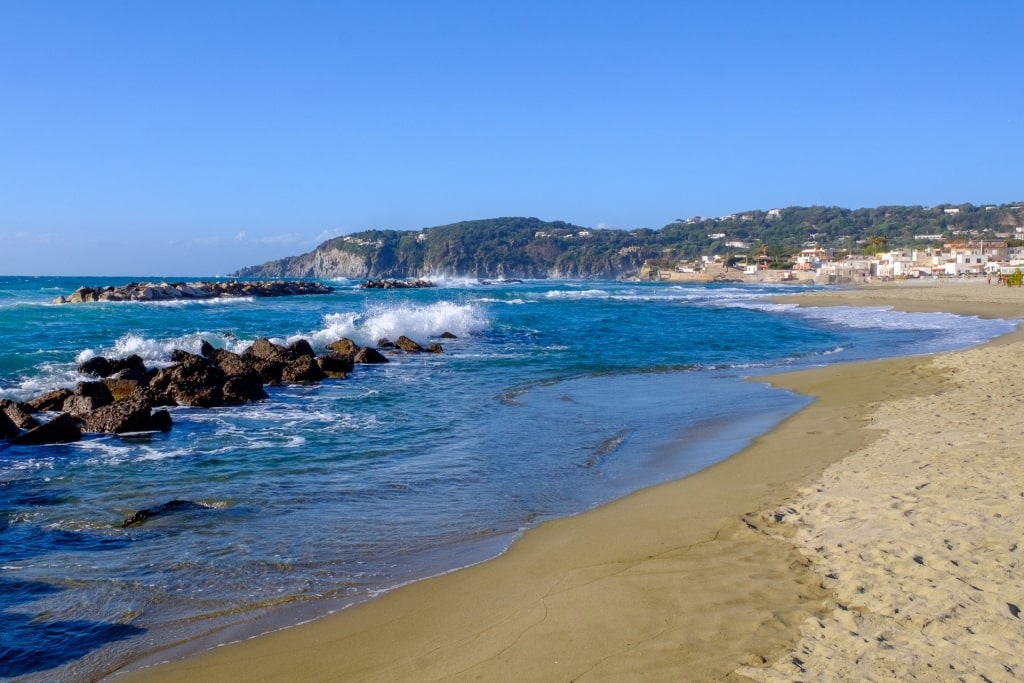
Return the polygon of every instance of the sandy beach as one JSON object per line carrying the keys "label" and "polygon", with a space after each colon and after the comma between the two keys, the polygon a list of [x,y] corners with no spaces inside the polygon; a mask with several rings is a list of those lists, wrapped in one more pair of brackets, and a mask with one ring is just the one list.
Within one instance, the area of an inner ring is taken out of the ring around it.
{"label": "sandy beach", "polygon": [[[756,379],[818,399],[737,455],[695,475],[648,489],[594,510],[534,528],[495,560],[397,589],[379,598],[320,620],[116,677],[116,681],[435,681],[976,680],[1007,681],[1024,677],[1024,582],[1019,545],[1024,524],[1024,385],[1024,333],[1018,331],[978,348],[948,354],[849,364]],[[932,281],[793,295],[785,300],[806,305],[882,305],[908,311],[939,311],[1002,318],[1024,318],[1024,289]]]}

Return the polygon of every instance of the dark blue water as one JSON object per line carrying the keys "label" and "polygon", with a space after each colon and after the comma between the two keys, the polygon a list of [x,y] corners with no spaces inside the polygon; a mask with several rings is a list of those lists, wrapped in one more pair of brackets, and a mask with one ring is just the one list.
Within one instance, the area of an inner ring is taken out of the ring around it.
{"label": "dark blue water", "polygon": [[[794,291],[792,286],[673,285],[605,282],[535,282],[495,285],[450,281],[433,290],[363,290],[343,281],[334,294],[296,298],[202,302],[49,305],[51,300],[84,284],[118,284],[118,279],[0,278],[0,398],[24,399],[81,380],[74,368],[93,354],[119,358],[137,352],[151,365],[167,364],[175,347],[197,352],[203,341],[239,352],[260,336],[283,343],[306,337],[318,351],[343,336],[367,345],[404,334],[422,343],[441,340],[445,354],[395,355],[387,366],[359,366],[349,378],[316,385],[268,388],[269,400],[239,408],[172,408],[174,429],[164,434],[89,437],[78,444],[19,448],[0,442],[0,678],[92,680],[161,648],[208,634],[207,645],[342,607],[396,584],[474,562],[500,552],[521,530],[546,519],[578,512],[647,485],[686,475],[733,453],[807,401],[742,378],[791,367],[965,347],[1009,330],[1012,324],[939,314],[906,315],[880,309],[798,309],[764,303],[763,296]],[[124,530],[119,522],[131,513],[179,498],[203,505]]]}

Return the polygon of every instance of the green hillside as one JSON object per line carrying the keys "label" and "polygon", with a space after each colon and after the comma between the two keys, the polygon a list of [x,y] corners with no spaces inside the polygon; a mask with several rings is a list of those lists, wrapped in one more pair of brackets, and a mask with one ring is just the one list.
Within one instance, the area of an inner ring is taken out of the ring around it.
{"label": "green hillside", "polygon": [[305,277],[396,278],[446,275],[485,278],[617,278],[633,276],[647,260],[669,267],[681,260],[712,254],[739,255],[768,252],[777,266],[784,266],[790,255],[810,245],[842,252],[863,253],[884,248],[925,246],[955,238],[1019,239],[1016,229],[1024,225],[1024,211],[1019,204],[980,206],[966,205],[890,206],[856,210],[819,206],[747,211],[723,217],[680,219],[658,230],[642,229],[629,231],[587,228],[563,222],[514,217],[467,221],[415,231],[377,230],[355,233],[330,240],[308,253],[241,269],[237,277]]}

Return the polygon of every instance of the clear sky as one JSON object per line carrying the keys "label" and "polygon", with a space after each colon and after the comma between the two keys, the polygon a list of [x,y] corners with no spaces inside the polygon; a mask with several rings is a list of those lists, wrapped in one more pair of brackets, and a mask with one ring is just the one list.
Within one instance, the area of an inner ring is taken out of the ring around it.
{"label": "clear sky", "polygon": [[372,228],[416,229],[470,219],[525,215],[593,227],[658,228],[678,218],[798,205],[872,207],[885,204],[1000,203],[1024,200],[1024,1],[644,1],[384,1],[0,0],[0,274],[203,276],[307,251],[331,236]]}

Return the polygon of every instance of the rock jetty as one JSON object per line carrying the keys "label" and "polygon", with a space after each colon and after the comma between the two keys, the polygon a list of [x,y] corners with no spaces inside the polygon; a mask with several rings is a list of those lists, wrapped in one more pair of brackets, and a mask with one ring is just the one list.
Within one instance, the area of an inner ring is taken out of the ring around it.
{"label": "rock jetty", "polygon": [[54,304],[95,302],[102,301],[160,301],[223,298],[256,297],[273,297],[331,293],[335,288],[313,281],[294,280],[256,281],[241,281],[233,280],[225,282],[204,281],[200,282],[153,283],[141,282],[115,286],[81,287],[67,297],[60,296],[53,300]]}
{"label": "rock jetty", "polygon": [[[78,373],[89,378],[78,383],[74,389],[63,388],[44,394],[24,403],[0,399],[0,441],[6,440],[15,445],[40,445],[75,442],[89,434],[170,431],[173,419],[165,407],[184,406],[204,408],[238,405],[268,399],[264,386],[318,383],[328,379],[344,379],[358,365],[388,363],[388,358],[375,348],[360,346],[347,337],[334,342],[319,356],[304,338],[284,347],[261,337],[240,354],[217,348],[204,341],[199,355],[176,349],[171,356],[172,366],[148,369],[137,354],[121,359],[93,357],[78,365]],[[395,353],[445,352],[440,344],[433,342],[426,349],[403,335],[395,344],[382,339],[380,347]],[[38,413],[58,413],[44,422],[35,418]],[[453,340],[454,336],[446,332],[441,338]]]}
{"label": "rock jetty", "polygon": [[373,279],[362,283],[360,287],[366,289],[399,289],[422,288],[428,288],[437,286],[433,282],[422,279],[405,280],[391,279]]}

